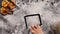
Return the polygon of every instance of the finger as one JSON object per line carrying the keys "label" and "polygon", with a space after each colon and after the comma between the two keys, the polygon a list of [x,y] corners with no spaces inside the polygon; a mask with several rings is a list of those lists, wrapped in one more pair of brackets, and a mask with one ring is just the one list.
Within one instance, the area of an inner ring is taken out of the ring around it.
{"label": "finger", "polygon": [[30,27],[35,31],[37,29],[33,26]]}
{"label": "finger", "polygon": [[39,25],[36,27],[39,27],[37,28],[41,30],[42,29]]}
{"label": "finger", "polygon": [[35,25],[35,27],[34,25],[35,29],[39,28]]}
{"label": "finger", "polygon": [[37,26],[38,28],[42,28],[38,25]]}
{"label": "finger", "polygon": [[33,34],[34,32],[34,31],[31,27],[30,30]]}

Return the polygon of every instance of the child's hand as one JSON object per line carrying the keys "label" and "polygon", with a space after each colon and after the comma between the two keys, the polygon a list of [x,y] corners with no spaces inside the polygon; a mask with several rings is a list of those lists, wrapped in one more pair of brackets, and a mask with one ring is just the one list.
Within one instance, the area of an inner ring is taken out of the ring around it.
{"label": "child's hand", "polygon": [[32,34],[43,34],[42,30],[40,26],[31,26],[30,30]]}

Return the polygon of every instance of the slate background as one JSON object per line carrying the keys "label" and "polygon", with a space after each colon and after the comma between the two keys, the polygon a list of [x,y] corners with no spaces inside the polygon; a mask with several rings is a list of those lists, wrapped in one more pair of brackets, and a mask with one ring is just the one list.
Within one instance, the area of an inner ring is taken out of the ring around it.
{"label": "slate background", "polygon": [[[34,14],[41,14],[42,24],[44,25],[41,26],[44,33],[45,34],[54,34],[54,31],[53,31],[56,23],[54,23],[60,21],[60,15],[59,17],[60,13],[60,9],[59,11],[60,7],[60,1],[58,0],[52,0],[54,1],[50,0],[43,0],[45,1],[39,0],[16,0],[16,6],[18,6],[14,9],[12,10],[14,10],[14,14],[12,15],[8,15],[4,16],[0,15],[0,34],[27,34],[28,32],[25,25],[24,18],[25,15]],[[52,2],[53,4],[54,5],[51,4]],[[54,4],[54,2],[55,2],[55,3]],[[53,29],[53,30],[52,31],[52,29]]]}

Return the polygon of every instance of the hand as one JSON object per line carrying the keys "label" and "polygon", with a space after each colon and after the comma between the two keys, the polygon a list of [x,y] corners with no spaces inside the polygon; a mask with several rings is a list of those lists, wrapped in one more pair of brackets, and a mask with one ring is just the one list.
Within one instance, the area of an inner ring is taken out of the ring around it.
{"label": "hand", "polygon": [[43,34],[41,27],[39,25],[37,26],[31,26],[30,30],[32,34]]}

